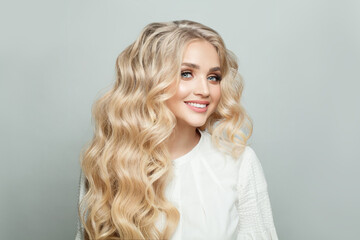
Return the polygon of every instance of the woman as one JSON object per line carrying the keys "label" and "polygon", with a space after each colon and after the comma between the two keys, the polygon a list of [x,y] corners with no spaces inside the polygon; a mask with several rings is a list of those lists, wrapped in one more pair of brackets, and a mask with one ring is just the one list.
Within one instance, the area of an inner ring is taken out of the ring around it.
{"label": "woman", "polygon": [[117,80],[113,88],[97,101],[94,107],[94,115],[96,126],[94,138],[83,155],[81,163],[82,173],[80,185],[79,211],[80,219],[78,228],[77,239],[253,239],[277,239],[267,189],[266,181],[259,161],[254,152],[246,143],[252,132],[251,121],[240,103],[243,86],[242,81],[237,71],[238,66],[232,53],[226,49],[223,41],[216,31],[199,23],[184,20],[165,23],[152,23],[145,27],[136,41],[124,50],[119,56],[116,63]]}

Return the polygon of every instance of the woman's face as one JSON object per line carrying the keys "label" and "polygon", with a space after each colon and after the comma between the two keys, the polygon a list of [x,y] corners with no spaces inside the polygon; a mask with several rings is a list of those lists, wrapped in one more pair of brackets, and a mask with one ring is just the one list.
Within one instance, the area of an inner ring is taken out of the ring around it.
{"label": "woman's face", "polygon": [[181,67],[181,78],[175,95],[167,101],[167,105],[177,119],[178,126],[183,127],[199,127],[205,124],[207,119],[216,109],[220,99],[221,95],[220,83],[221,79],[220,63],[218,54],[214,46],[208,42],[203,40],[197,40],[190,42],[186,48],[184,54]]}

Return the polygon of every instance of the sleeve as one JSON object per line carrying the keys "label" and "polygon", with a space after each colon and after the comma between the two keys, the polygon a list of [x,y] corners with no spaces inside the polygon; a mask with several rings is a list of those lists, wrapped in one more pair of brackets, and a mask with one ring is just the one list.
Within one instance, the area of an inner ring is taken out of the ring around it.
{"label": "sleeve", "polygon": [[[80,203],[83,198],[85,194],[85,188],[86,190],[85,183],[85,177],[81,170],[80,176],[79,187],[78,205],[78,209],[80,210]],[[83,236],[84,230],[84,228],[82,224],[78,212],[77,230],[75,238],[75,240],[83,240],[84,238],[84,234]],[[82,211],[77,211],[80,212]]]}
{"label": "sleeve", "polygon": [[261,164],[253,149],[247,146],[242,157],[242,162],[239,171],[239,176],[237,188],[238,192],[238,198],[237,207],[239,216],[239,220],[237,228],[237,240],[278,240],[271,209],[270,201],[267,188],[267,184]]}

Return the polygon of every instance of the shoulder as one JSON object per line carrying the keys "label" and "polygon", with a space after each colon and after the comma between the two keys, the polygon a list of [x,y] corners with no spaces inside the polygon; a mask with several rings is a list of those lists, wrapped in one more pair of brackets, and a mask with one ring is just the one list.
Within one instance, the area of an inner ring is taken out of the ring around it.
{"label": "shoulder", "polygon": [[[260,161],[258,157],[253,148],[249,146],[245,146],[243,153],[235,160],[229,155],[227,155],[220,151],[215,146],[212,142],[212,135],[205,131],[201,131],[202,136],[201,153],[207,159],[207,163],[214,165],[218,168],[222,163],[226,162],[233,168],[233,171],[236,171],[238,176],[238,185],[243,185],[247,182],[252,181],[256,181],[257,185],[261,188],[266,188],[266,182],[263,169]],[[219,159],[223,159],[225,161],[219,161]],[[212,158],[213,160],[214,163],[212,163]]]}
{"label": "shoulder", "polygon": [[[213,141],[212,135],[209,132],[205,131],[200,131],[201,133],[201,143],[202,147],[205,147],[209,149],[207,150],[213,150],[217,152],[221,152],[222,154],[231,155],[227,152],[220,151]],[[238,158],[237,160],[241,162],[242,161],[246,161],[250,163],[256,164],[257,160],[258,162],[257,156],[254,150],[249,146],[245,146],[245,148],[243,152]]]}
{"label": "shoulder", "polygon": [[242,155],[240,157],[241,164],[239,170],[239,174],[238,187],[243,188],[247,186],[249,188],[251,184],[251,187],[256,189],[256,191],[267,191],[267,183],[266,181],[264,172],[260,161],[257,155],[254,150],[254,149],[249,146],[246,146],[244,151]]}
{"label": "shoulder", "polygon": [[243,152],[239,158],[239,159],[242,163],[241,168],[247,168],[245,167],[256,168],[261,168],[261,164],[259,159],[253,148],[249,146],[246,146]]}

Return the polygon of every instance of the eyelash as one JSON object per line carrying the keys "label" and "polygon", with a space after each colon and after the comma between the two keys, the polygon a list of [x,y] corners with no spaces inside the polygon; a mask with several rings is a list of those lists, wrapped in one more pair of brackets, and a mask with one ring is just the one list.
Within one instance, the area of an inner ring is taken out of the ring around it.
{"label": "eyelash", "polygon": [[[222,80],[221,76],[220,76],[218,74],[212,75],[207,78],[214,77],[215,77],[215,82],[220,82]],[[188,71],[185,71],[181,72],[181,77],[184,78],[189,78],[184,76],[184,75],[190,74],[192,75],[192,72]]]}

